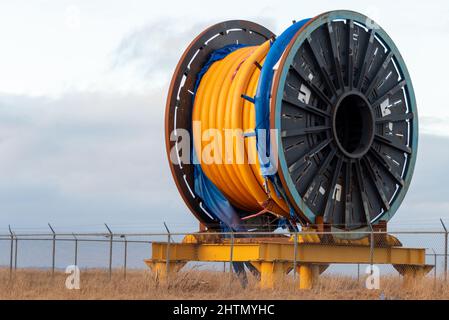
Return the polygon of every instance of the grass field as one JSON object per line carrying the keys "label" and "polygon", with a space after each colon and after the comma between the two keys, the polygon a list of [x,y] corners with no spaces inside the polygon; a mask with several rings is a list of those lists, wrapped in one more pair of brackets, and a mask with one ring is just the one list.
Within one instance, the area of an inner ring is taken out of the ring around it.
{"label": "grass field", "polygon": [[114,270],[112,280],[109,280],[108,272],[104,270],[81,270],[80,290],[67,290],[65,284],[67,275],[58,270],[52,278],[51,272],[31,269],[18,269],[11,279],[8,269],[0,269],[0,299],[238,299],[389,299],[449,299],[449,286],[439,279],[435,282],[431,276],[404,286],[400,276],[387,276],[381,278],[379,290],[367,290],[364,286],[364,281],[342,276],[321,276],[318,284],[313,290],[301,291],[295,289],[292,277],[288,277],[279,287],[273,290],[260,290],[256,278],[250,277],[248,287],[243,289],[237,279],[231,280],[229,273],[193,270],[180,272],[171,276],[169,284],[159,283],[148,270],[136,270],[128,271],[126,280],[121,270]]}

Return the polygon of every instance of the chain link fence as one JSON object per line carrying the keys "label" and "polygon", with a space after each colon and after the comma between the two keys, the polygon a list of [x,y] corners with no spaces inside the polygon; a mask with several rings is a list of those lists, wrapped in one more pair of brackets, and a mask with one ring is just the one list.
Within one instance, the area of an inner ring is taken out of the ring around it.
{"label": "chain link fence", "polygon": [[[106,225],[107,232],[99,233],[56,233],[50,224],[48,233],[16,233],[11,228],[9,234],[0,234],[0,267],[8,269],[12,276],[17,268],[33,268],[49,270],[54,274],[57,270],[63,270],[70,265],[75,265],[82,269],[94,268],[106,270],[111,277],[114,270],[122,270],[125,279],[128,269],[142,269],[147,268],[143,260],[151,257],[152,243],[157,242],[179,243],[188,235],[201,235],[201,233],[170,233],[167,227],[166,232],[156,233],[115,233]],[[425,248],[425,263],[431,270],[426,276],[447,280],[448,264],[448,232],[445,228],[443,231],[391,231],[387,233],[377,232],[357,233],[354,238],[364,237],[367,241],[364,245],[369,245],[371,258],[376,256],[376,250],[402,245],[407,248]],[[342,275],[360,279],[367,271],[371,264],[331,264],[324,274],[329,275]],[[232,272],[229,262],[189,262],[183,269],[190,268],[227,271]],[[232,247],[235,239],[241,237],[247,238],[269,236],[274,233],[220,233],[220,237],[229,238],[231,246],[230,262],[232,262]],[[382,275],[399,275],[397,267],[385,264],[377,266]],[[275,236],[293,239],[310,234],[306,232],[277,232]],[[320,233],[321,243],[325,243],[327,238],[332,237],[338,239],[342,233],[328,232]],[[294,264],[301,263],[295,258]],[[345,231],[346,236],[351,235]],[[340,244],[344,245],[345,239]]]}

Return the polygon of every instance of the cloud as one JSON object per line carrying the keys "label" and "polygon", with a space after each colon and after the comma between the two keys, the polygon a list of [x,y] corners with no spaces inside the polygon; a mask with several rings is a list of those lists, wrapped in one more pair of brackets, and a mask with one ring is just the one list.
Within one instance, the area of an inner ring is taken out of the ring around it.
{"label": "cloud", "polygon": [[173,222],[192,220],[179,196],[172,180],[166,158],[163,124],[164,112],[160,90],[144,95],[95,94],[79,92],[65,95],[57,99],[32,98],[20,96],[0,96],[0,153],[0,169],[2,176],[0,183],[0,227],[10,223],[22,225],[39,224],[44,226],[48,220],[63,225],[71,224],[96,223],[103,221],[118,222],[124,225],[140,222],[161,224],[164,220]]}
{"label": "cloud", "polygon": [[427,134],[431,134],[443,136],[449,136],[449,130],[448,132],[449,122],[449,117],[445,117],[443,116],[439,117],[431,116],[421,116],[419,119],[420,131],[423,133]]}
{"label": "cloud", "polygon": [[166,78],[174,69],[180,57],[182,52],[197,35],[208,26],[207,22],[195,23],[187,23],[178,19],[173,18],[160,18],[130,32],[122,39],[112,54],[111,63],[111,68],[117,70],[117,69],[130,68],[144,79],[154,79],[160,77]]}
{"label": "cloud", "polygon": [[449,139],[449,137],[421,134],[418,147],[418,156],[412,181],[407,195],[402,205],[392,220],[392,224],[397,228],[405,229],[410,228],[426,229],[430,227],[440,229],[441,227],[439,220],[441,218],[445,219],[449,225],[449,200],[447,196],[449,193],[449,185],[446,178],[449,177]]}
{"label": "cloud", "polygon": [[[228,19],[211,19],[207,18],[199,22],[188,19],[176,19],[169,17],[164,17],[150,22],[140,27],[135,29],[122,38],[120,42],[111,55],[111,70],[119,72],[128,69],[146,81],[155,81],[160,84],[163,81],[168,81],[183,52],[195,37],[207,28],[215,24]],[[259,16],[256,21],[268,28],[274,28],[275,22],[274,18]]]}

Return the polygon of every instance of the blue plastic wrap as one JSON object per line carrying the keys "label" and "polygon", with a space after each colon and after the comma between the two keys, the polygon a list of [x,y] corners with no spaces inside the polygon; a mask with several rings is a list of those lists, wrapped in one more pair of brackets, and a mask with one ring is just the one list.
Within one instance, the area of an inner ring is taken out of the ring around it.
{"label": "blue plastic wrap", "polygon": [[259,79],[255,100],[256,120],[256,130],[263,129],[266,133],[266,140],[258,136],[257,145],[261,166],[261,173],[265,178],[276,174],[276,170],[272,166],[271,162],[267,161],[270,155],[270,138],[269,134],[270,126],[270,98],[272,82],[274,74],[274,68],[282,56],[287,46],[293,37],[310,19],[305,19],[295,23],[285,30],[281,35],[276,38],[271,47],[263,65]]}

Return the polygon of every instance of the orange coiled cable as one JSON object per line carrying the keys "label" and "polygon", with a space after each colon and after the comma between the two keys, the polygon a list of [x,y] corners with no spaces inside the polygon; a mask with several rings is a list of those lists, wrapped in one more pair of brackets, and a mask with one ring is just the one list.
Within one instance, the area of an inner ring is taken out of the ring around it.
{"label": "orange coiled cable", "polygon": [[272,183],[261,175],[259,159],[257,153],[255,136],[247,136],[243,137],[243,133],[250,133],[255,131],[255,110],[253,102],[243,99],[242,95],[251,97],[255,96],[260,72],[256,64],[262,64],[270,47],[270,40],[259,46],[244,47],[234,51],[221,60],[214,62],[204,75],[201,80],[195,96],[192,119],[193,123],[193,138],[196,155],[206,176],[213,182],[234,206],[253,214],[268,212],[286,217],[290,214],[285,200],[278,196]]}

